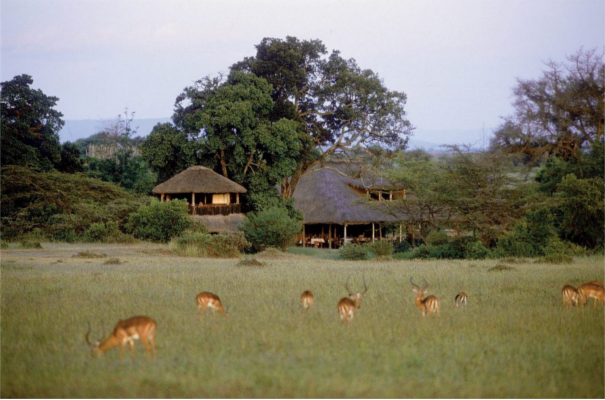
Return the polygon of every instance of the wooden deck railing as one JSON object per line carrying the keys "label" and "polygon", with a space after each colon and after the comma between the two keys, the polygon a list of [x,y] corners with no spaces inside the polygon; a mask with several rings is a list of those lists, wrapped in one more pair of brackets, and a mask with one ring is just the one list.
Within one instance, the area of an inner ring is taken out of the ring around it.
{"label": "wooden deck railing", "polygon": [[193,206],[189,205],[188,208],[189,214],[202,216],[205,215],[228,215],[232,214],[241,213],[241,204],[230,204],[226,205],[203,205]]}

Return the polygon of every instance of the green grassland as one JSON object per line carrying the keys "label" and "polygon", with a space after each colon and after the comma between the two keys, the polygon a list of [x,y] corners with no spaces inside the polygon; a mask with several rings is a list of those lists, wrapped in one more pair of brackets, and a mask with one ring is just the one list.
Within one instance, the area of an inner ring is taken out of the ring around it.
{"label": "green grassland", "polygon": [[[77,398],[156,397],[361,397],[427,397],[604,398],[604,308],[564,309],[559,293],[563,285],[604,279],[604,257],[581,258],[568,265],[539,264],[527,261],[340,261],[304,252],[258,256],[266,265],[253,267],[237,266],[238,261],[173,257],[164,245],[89,245],[43,244],[44,249],[3,249],[1,277],[1,397],[73,397]],[[148,315],[157,320],[158,360],[147,361],[140,342],[136,343],[137,358],[120,360],[117,348],[95,359],[83,338],[90,320],[94,339],[100,337],[103,325],[108,333],[117,321],[135,315]],[[346,294],[343,285],[350,276],[352,288],[362,287],[362,276],[370,287],[353,322],[340,325],[335,304]],[[422,318],[413,303],[414,295],[408,282],[411,275],[419,283],[424,276],[430,284],[429,292],[441,298],[441,318]],[[206,290],[218,294],[228,308],[229,317],[196,316],[195,294]],[[316,308],[310,312],[301,312],[297,304],[300,293],[307,288],[316,294]],[[462,289],[470,295],[467,308],[455,308],[454,297]],[[95,259],[90,252],[108,256]]]}

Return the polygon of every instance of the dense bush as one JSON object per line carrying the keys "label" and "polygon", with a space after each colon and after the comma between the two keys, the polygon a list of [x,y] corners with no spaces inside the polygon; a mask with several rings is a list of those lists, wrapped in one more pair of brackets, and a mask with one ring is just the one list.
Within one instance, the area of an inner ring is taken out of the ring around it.
{"label": "dense bush", "polygon": [[492,255],[492,251],[480,242],[478,241],[476,242],[472,242],[467,245],[466,250],[466,257],[464,258],[471,259],[481,259],[490,258]]}
{"label": "dense bush", "polygon": [[240,256],[241,252],[249,246],[242,232],[228,232],[218,235],[211,235],[197,232],[185,231],[180,236],[173,239],[170,243],[171,250],[176,254],[181,256],[194,257],[236,258]]}
{"label": "dense bush", "polygon": [[448,237],[446,233],[444,231],[440,230],[432,230],[426,237],[426,243],[427,245],[436,246],[444,245],[444,244],[448,243]]}
{"label": "dense bush", "polygon": [[377,257],[390,257],[393,253],[393,245],[385,240],[379,240],[381,241],[376,241],[372,243],[367,244],[369,247],[371,252]]}
{"label": "dense bush", "polygon": [[370,246],[364,245],[350,244],[346,244],[339,249],[339,255],[342,259],[349,260],[366,260],[370,258],[372,253]]}
{"label": "dense bush", "polygon": [[86,242],[117,243],[132,243],[136,241],[133,236],[124,233],[120,230],[117,222],[109,221],[105,223],[101,222],[91,224],[89,228],[84,233],[82,240]]}
{"label": "dense bush", "polygon": [[84,240],[84,232],[96,223],[116,222],[122,231],[130,213],[149,201],[147,197],[137,196],[112,184],[89,178],[81,174],[65,174],[57,172],[38,172],[22,167],[8,166],[1,169],[1,216],[0,223],[3,239],[8,240],[17,240],[37,230],[44,237],[43,241],[51,240],[71,242]]}
{"label": "dense bush", "polygon": [[285,208],[277,207],[271,207],[260,211],[247,214],[247,219],[242,227],[246,239],[248,240],[255,251],[261,251],[267,248],[272,247],[284,250],[293,243],[295,235],[301,232],[303,223],[291,217]]}
{"label": "dense bush", "polygon": [[131,233],[137,238],[147,240],[158,242],[168,242],[174,237],[179,235],[191,226],[192,222],[188,214],[185,200],[176,200],[163,202],[153,199],[149,205],[143,205],[135,212],[131,214],[125,227]]}
{"label": "dense bush", "polygon": [[541,257],[545,255],[545,249],[551,241],[557,238],[550,213],[546,210],[542,209],[532,213],[528,213],[526,217],[515,224],[512,231],[508,234],[498,239],[496,253],[499,256],[516,257]]}
{"label": "dense bush", "polygon": [[393,251],[393,253],[397,254],[398,253],[403,253],[408,251],[411,249],[411,245],[405,240],[403,240],[403,241],[395,243]]}

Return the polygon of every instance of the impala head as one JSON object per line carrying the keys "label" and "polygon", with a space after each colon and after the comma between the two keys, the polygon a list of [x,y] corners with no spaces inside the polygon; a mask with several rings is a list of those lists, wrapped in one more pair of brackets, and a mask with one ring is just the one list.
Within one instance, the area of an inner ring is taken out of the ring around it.
{"label": "impala head", "polygon": [[411,276],[410,280],[410,284],[413,286],[412,290],[416,293],[418,297],[423,297],[428,287],[428,283],[427,283],[426,279],[423,278],[424,282],[422,288],[417,285],[413,282],[413,278]]}
{"label": "impala head", "polygon": [[345,284],[345,288],[349,294],[349,298],[355,303],[355,307],[359,309],[361,305],[362,296],[367,292],[368,288],[365,281],[365,277],[362,276],[364,287],[364,291],[362,292],[355,292],[351,291],[348,285],[349,281],[349,277],[347,280],[347,283]]}
{"label": "impala head", "polygon": [[91,343],[90,340],[91,327],[89,321],[88,324],[88,330],[86,334],[85,335],[85,340],[88,345],[91,349],[92,351],[92,355],[96,357],[102,354],[102,352],[99,348],[102,339],[100,339]]}

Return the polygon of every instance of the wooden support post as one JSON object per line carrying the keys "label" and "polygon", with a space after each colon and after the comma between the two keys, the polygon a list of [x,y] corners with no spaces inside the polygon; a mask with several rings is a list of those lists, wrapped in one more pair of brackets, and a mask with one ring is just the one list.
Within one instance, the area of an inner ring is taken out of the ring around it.
{"label": "wooden support post", "polygon": [[382,232],[382,224],[379,224],[379,237],[381,241],[383,239]]}
{"label": "wooden support post", "polygon": [[236,193],[236,204],[239,204],[240,200],[239,197],[239,193]]}
{"label": "wooden support post", "polygon": [[302,246],[303,248],[306,247],[306,243],[305,230],[305,225],[303,221],[302,239]]}
{"label": "wooden support post", "polygon": [[165,198],[165,194],[163,192],[161,195],[161,202],[164,202]]}
{"label": "wooden support post", "polygon": [[393,197],[392,189],[389,193],[389,201],[392,201]]}
{"label": "wooden support post", "polygon": [[402,234],[402,225],[400,222],[399,227],[399,237],[401,243],[403,241]]}
{"label": "wooden support post", "polygon": [[344,233],[343,246],[346,245],[347,233],[347,225],[348,224],[344,223]]}
{"label": "wooden support post", "polygon": [[372,242],[375,242],[375,225],[376,224],[372,223]]}
{"label": "wooden support post", "polygon": [[332,249],[332,224],[329,224],[329,233],[328,231],[329,237],[329,249]]}

